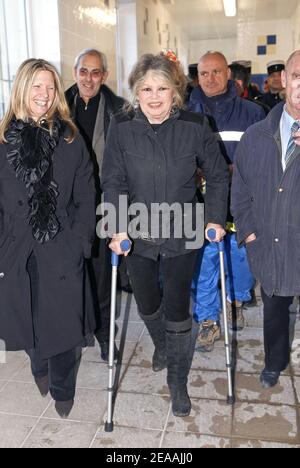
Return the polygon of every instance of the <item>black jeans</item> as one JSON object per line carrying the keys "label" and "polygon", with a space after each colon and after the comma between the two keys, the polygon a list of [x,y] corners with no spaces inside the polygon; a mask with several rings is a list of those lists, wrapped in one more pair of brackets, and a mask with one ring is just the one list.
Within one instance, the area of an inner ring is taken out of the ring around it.
{"label": "black jeans", "polygon": [[197,256],[197,250],[187,254],[171,258],[164,259],[161,257],[156,261],[136,255],[132,255],[126,258],[128,270],[134,294],[140,313],[144,316],[150,316],[156,313],[163,301],[163,310],[165,318],[168,322],[184,322],[190,318],[190,312],[189,308],[190,304],[191,285]]}
{"label": "black jeans", "polygon": [[75,348],[48,359],[42,359],[40,356],[38,326],[38,297],[39,277],[36,259],[32,252],[27,264],[27,270],[29,274],[31,290],[32,312],[33,325],[34,329],[35,348],[26,351],[30,358],[32,374],[36,377],[42,377],[49,374],[49,386],[50,392],[54,400],[61,401],[65,401],[73,399],[75,395],[76,380],[81,358],[81,348]]}
{"label": "black jeans", "polygon": [[269,298],[261,288],[262,299],[264,306],[264,336],[265,358],[265,365],[267,370],[279,372],[285,370],[289,363],[290,358],[289,337],[289,326],[290,322],[289,313],[289,308],[293,301],[293,297],[284,297],[274,296]]}
{"label": "black jeans", "polygon": [[107,244],[106,239],[97,239],[93,247],[92,259],[88,261],[88,266],[94,299],[94,304],[96,324],[95,336],[100,344],[106,341],[109,341],[110,317],[111,291],[111,251]]}

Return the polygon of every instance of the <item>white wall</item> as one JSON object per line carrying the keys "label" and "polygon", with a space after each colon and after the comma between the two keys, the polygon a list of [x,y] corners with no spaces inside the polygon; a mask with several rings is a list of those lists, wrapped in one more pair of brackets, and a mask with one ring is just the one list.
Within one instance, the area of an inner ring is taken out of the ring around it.
{"label": "white wall", "polygon": [[[151,0],[137,0],[137,22],[138,44],[138,55],[140,56],[145,53],[157,53],[164,48],[170,48],[175,51],[177,50],[179,58],[185,69],[187,69],[188,61],[188,51],[189,47],[188,40],[181,31],[180,25],[176,24],[166,8],[159,1],[156,3]],[[148,11],[147,34],[145,34],[144,27],[144,22],[146,19],[146,8]]]}
{"label": "white wall", "polygon": [[57,0],[27,0],[28,18],[30,34],[29,47],[29,55],[32,57],[45,59],[51,62],[61,71],[61,60],[60,49],[59,32],[58,9],[58,5]]}
{"label": "white wall", "polygon": [[300,49],[300,2],[299,0],[299,4],[294,16],[293,17],[291,21],[292,21],[292,47],[293,51],[297,49]]}
{"label": "white wall", "polygon": [[[297,28],[298,46],[300,49],[300,5],[298,12],[298,17],[294,19],[258,22],[248,17],[239,19],[236,37],[225,39],[220,39],[201,41],[194,41],[190,42],[190,63],[196,63],[203,54],[209,50],[217,50],[223,52],[227,58],[229,63],[235,60],[252,60],[252,72],[255,74],[264,74],[267,72],[266,68],[268,61],[279,59],[286,60],[294,48],[293,38],[295,34],[293,30]],[[258,56],[257,52],[258,36],[274,35],[275,33],[277,36],[276,54]]]}
{"label": "white wall", "polygon": [[[128,87],[128,77],[134,65],[140,56],[146,53],[158,53],[165,48],[170,48],[178,53],[178,57],[186,70],[188,65],[188,40],[181,31],[180,26],[176,24],[166,8],[159,1],[155,2],[152,0],[118,0],[118,21],[119,25],[118,30],[119,35],[118,40],[118,60],[119,78],[118,89],[120,94],[130,100],[130,93]],[[145,29],[146,16],[148,16],[147,24]]]}
{"label": "white wall", "polygon": [[190,41],[189,59],[189,63],[198,63],[200,58],[208,51],[221,51],[225,56],[229,62],[236,60],[236,48],[237,38],[221,39],[210,40],[196,41]]}
{"label": "white wall", "polygon": [[136,5],[136,0],[119,0],[118,5],[118,44],[117,48],[118,50],[117,54],[118,58],[118,94],[123,96],[128,99],[130,99],[130,95],[128,87],[128,78],[131,71],[138,58],[137,28]]}
{"label": "white wall", "polygon": [[109,78],[107,83],[112,89],[117,90],[116,69],[116,25],[115,0],[110,0],[110,6],[109,11],[104,5],[103,0],[58,0],[58,5],[60,32],[60,41],[62,65],[62,74],[66,88],[73,84],[72,71],[75,58],[82,49],[89,48],[95,48],[100,50],[107,55],[109,68]]}
{"label": "white wall", "polygon": [[[237,46],[237,59],[241,59],[252,60],[252,73],[266,73],[267,63],[270,61],[278,59],[282,60],[286,60],[290,54],[293,48],[292,20],[278,20],[274,21],[253,22],[249,23],[241,21],[238,29]],[[257,40],[259,36],[266,35],[272,35],[277,34],[276,54],[260,56],[257,55]]]}

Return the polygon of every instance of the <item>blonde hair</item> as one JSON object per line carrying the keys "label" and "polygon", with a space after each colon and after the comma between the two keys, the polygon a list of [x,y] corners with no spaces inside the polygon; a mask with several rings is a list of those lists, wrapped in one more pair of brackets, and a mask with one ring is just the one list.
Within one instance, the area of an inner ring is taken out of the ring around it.
{"label": "blonde hair", "polygon": [[174,91],[174,107],[181,108],[185,101],[187,84],[187,80],[182,67],[178,61],[174,62],[162,53],[158,54],[159,55],[147,54],[143,55],[134,67],[129,77],[129,85],[133,98],[132,104],[135,108],[138,101],[138,94],[144,82],[148,72],[152,72],[164,80]]}
{"label": "blonde hair", "polygon": [[49,124],[49,130],[52,134],[53,126],[53,119],[57,116],[65,123],[70,131],[66,140],[69,144],[74,140],[78,132],[71,118],[69,108],[65,96],[61,78],[54,66],[48,62],[42,59],[28,59],[21,64],[17,72],[13,86],[9,105],[8,109],[3,119],[0,124],[0,143],[6,143],[5,134],[12,119],[15,118],[19,120],[28,121],[30,117],[30,92],[34,81],[38,73],[42,71],[49,71],[53,77],[55,85],[55,95],[53,103],[47,114],[47,120]]}

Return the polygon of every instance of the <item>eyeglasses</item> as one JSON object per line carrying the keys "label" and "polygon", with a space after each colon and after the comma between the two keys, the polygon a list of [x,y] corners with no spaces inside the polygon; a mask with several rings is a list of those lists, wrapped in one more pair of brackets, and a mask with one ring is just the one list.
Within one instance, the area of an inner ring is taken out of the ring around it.
{"label": "eyeglasses", "polygon": [[93,78],[97,79],[101,77],[104,73],[104,71],[98,70],[99,69],[88,71],[90,70],[84,69],[86,68],[82,68],[80,69],[79,70],[79,74],[80,76],[85,78],[89,76],[91,76],[91,78]]}

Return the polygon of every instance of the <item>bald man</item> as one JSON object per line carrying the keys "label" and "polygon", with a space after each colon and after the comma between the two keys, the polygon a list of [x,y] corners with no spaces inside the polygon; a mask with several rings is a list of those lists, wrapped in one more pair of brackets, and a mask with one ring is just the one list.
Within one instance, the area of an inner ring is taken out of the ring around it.
{"label": "bald man", "polygon": [[[265,114],[262,108],[256,104],[238,97],[235,83],[230,81],[231,71],[223,54],[219,52],[209,52],[200,59],[198,67],[199,82],[200,87],[194,89],[192,93],[189,107],[192,111],[206,114],[219,142],[224,157],[231,168],[234,164],[234,155],[243,134],[249,126],[264,118]],[[200,252],[198,266],[195,275],[193,287],[194,305],[194,320],[200,324],[197,350],[204,352],[209,352],[213,350],[214,344],[221,336],[220,321],[220,314],[221,306],[218,286],[219,278],[219,254],[216,244],[207,242]],[[251,291],[255,282],[254,278],[250,271],[245,248],[239,249],[237,243],[235,229],[231,215],[229,214],[226,228],[227,232],[225,239],[227,265],[227,289],[228,315],[231,328],[235,330],[240,330],[244,327],[243,304],[251,299]]]}

